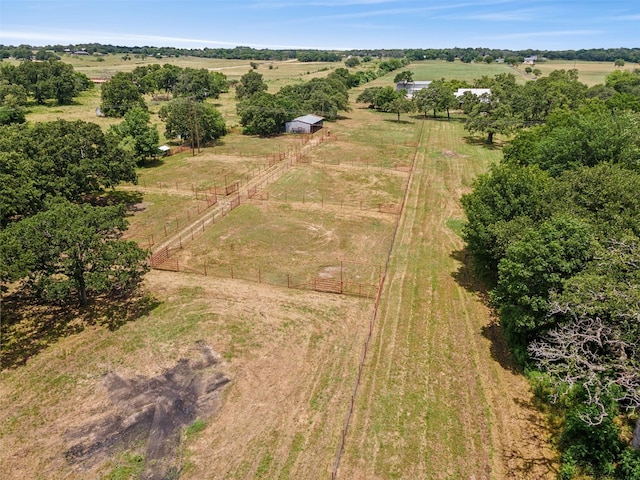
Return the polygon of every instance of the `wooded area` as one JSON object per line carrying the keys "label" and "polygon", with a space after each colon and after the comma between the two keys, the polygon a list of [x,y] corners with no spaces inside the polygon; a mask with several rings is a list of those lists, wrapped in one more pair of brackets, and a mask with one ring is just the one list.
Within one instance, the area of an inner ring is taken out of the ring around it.
{"label": "wooded area", "polygon": [[[463,233],[478,272],[491,286],[491,301],[500,318],[501,327],[517,360],[525,368],[540,397],[552,403],[552,413],[561,419],[562,430],[557,442],[562,454],[562,479],[580,478],[585,474],[598,478],[640,479],[640,455],[631,441],[640,400],[640,290],[640,138],[637,133],[640,125],[637,102],[640,97],[640,72],[615,72],[608,76],[605,84],[587,89],[572,72],[558,72],[525,86],[499,89],[483,119],[488,122],[495,110],[507,111],[494,121],[514,120],[508,129],[497,125],[496,132],[518,131],[512,142],[504,148],[504,160],[474,182],[474,191],[461,199],[468,220]],[[471,130],[481,128],[472,123]]]}

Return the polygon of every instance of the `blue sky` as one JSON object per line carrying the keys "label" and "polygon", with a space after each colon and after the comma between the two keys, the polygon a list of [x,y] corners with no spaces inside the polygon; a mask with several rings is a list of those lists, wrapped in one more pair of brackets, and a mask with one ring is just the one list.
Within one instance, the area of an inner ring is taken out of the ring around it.
{"label": "blue sky", "polygon": [[483,47],[519,50],[528,48],[556,50],[590,48],[640,47],[640,0],[634,0],[387,0],[245,0],[241,1],[193,0],[0,0],[0,43],[7,45],[29,44],[36,45],[98,42],[108,44],[131,46],[170,46],[186,48],[249,46],[260,48],[305,48],[338,49]]}

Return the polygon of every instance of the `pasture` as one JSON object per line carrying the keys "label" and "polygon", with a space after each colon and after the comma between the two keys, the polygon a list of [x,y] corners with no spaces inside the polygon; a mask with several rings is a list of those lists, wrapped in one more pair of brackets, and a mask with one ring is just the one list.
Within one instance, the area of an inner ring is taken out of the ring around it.
{"label": "pasture", "polygon": [[[0,413],[1,462],[13,478],[132,478],[136,459],[150,456],[146,436],[113,437],[108,449],[81,461],[68,453],[90,450],[89,427],[114,418],[129,427],[149,415],[147,410],[124,414],[106,379],[111,371],[132,385],[135,378],[153,379],[181,364],[180,358],[196,365],[203,344],[216,353],[216,366],[230,381],[197,423],[180,426],[183,436],[172,459],[183,479],[216,478],[330,478],[339,452],[338,479],[553,478],[556,473],[543,419],[534,406],[527,382],[510,361],[497,326],[469,269],[458,230],[463,219],[459,199],[475,177],[501,158],[500,147],[488,148],[467,135],[459,118],[424,120],[419,116],[378,113],[352,102],[352,110],[334,123],[325,123],[331,141],[285,136],[267,139],[244,137],[235,128],[215,146],[170,157],[140,169],[140,185],[124,185],[111,195],[130,204],[130,237],[156,250],[166,226],[174,230],[163,235],[169,240],[181,229],[201,225],[198,236],[182,243],[172,258],[185,267],[179,272],[153,269],[145,278],[146,298],[120,309],[97,304],[91,312],[57,312],[48,318],[37,305],[11,321],[11,365],[0,373],[0,393],[5,406]],[[312,278],[337,279],[340,275],[374,285],[385,277],[378,301],[362,295],[342,295],[286,287]],[[284,62],[271,69],[258,68],[275,86],[326,73],[339,64],[313,65]],[[420,62],[407,68],[420,72],[458,67],[459,78],[474,78],[491,71],[457,63]],[[235,180],[240,182],[239,196],[219,194],[218,203],[205,209],[206,193]],[[68,109],[91,120],[95,90]],[[232,112],[234,103],[231,91],[218,100],[222,112]],[[242,196],[238,205],[212,220],[219,208]],[[52,114],[44,108],[29,114],[33,122]],[[366,86],[390,85],[393,73]],[[249,187],[259,185],[261,195],[249,199]],[[380,207],[405,204],[401,214]],[[242,68],[222,62],[206,68]],[[233,113],[224,113],[229,124],[235,121]],[[57,329],[48,329],[46,321],[56,322]]]}
{"label": "pasture", "polygon": [[600,84],[604,84],[606,76],[613,71],[622,69],[631,71],[636,68],[640,67],[640,65],[627,62],[624,67],[615,67],[614,62],[593,62],[577,61],[571,62],[565,61],[554,60],[537,63],[533,68],[538,68],[544,77],[554,70],[567,70],[574,69],[578,70],[578,75],[579,81],[589,86]]}

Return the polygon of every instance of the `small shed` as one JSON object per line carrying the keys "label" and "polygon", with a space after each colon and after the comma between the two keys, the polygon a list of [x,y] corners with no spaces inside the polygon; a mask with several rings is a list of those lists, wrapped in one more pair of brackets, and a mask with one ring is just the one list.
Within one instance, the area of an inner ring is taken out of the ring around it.
{"label": "small shed", "polygon": [[296,118],[290,122],[286,122],[285,127],[286,133],[313,133],[322,128],[324,118],[316,115],[309,114]]}
{"label": "small shed", "polygon": [[161,155],[166,156],[170,155],[170,147],[166,145],[161,145],[163,146],[159,146],[158,149],[161,153]]}

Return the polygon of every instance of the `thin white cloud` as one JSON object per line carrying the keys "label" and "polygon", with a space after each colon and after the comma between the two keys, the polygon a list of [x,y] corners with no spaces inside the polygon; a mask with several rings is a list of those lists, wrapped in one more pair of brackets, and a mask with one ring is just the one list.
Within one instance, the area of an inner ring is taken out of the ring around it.
{"label": "thin white cloud", "polygon": [[634,14],[630,15],[619,15],[615,16],[603,17],[605,20],[622,21],[640,21],[640,14]]}
{"label": "thin white cloud", "polygon": [[531,21],[537,16],[538,11],[529,9],[528,10],[524,10],[500,12],[485,13],[469,14],[465,14],[453,16],[447,16],[448,19],[471,20],[494,21],[502,22],[521,21]]}
{"label": "thin white cloud", "polygon": [[554,37],[565,36],[573,36],[598,35],[606,32],[599,30],[563,30],[561,31],[551,31],[529,32],[521,32],[517,33],[503,34],[479,37],[483,39],[502,40],[536,38]]}
{"label": "thin white cloud", "polygon": [[54,32],[30,32],[23,30],[12,31],[3,29],[0,33],[0,39],[4,43],[14,43],[25,42],[34,45],[38,43],[45,44],[52,44],[59,43],[64,44],[71,43],[71,44],[92,42],[121,44],[127,42],[133,42],[137,45],[169,46],[184,45],[194,49],[200,46],[206,46],[217,45],[223,47],[233,47],[241,45],[257,48],[290,49],[307,48],[313,47],[295,45],[282,45],[254,43],[214,40],[138,34],[95,32],[84,32],[76,31],[72,33]]}
{"label": "thin white cloud", "polygon": [[260,9],[286,8],[293,7],[299,9],[305,7],[328,7],[351,6],[359,6],[376,5],[398,3],[407,3],[406,1],[400,0],[346,0],[342,1],[336,0],[310,0],[303,3],[296,1],[280,1],[258,2],[247,4],[244,6],[245,8]]}

